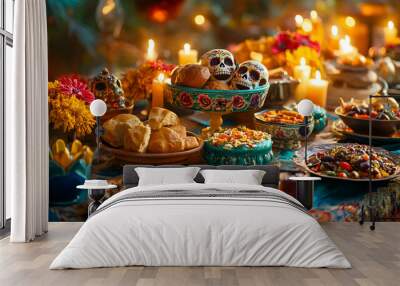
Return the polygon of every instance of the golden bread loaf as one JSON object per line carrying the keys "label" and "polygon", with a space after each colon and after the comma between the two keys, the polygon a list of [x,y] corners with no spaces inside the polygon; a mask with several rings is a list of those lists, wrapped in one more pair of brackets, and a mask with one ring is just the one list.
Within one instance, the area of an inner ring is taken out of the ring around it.
{"label": "golden bread loaf", "polygon": [[188,64],[181,67],[175,69],[172,74],[171,80],[172,84],[185,86],[196,88],[202,88],[209,79],[211,75],[208,67],[197,64]]}
{"label": "golden bread loaf", "polygon": [[146,152],[147,147],[148,145],[151,133],[151,129],[148,125],[144,126],[142,125],[138,125],[134,127],[126,130],[125,132],[124,141],[124,149],[130,151],[142,153]]}
{"label": "golden bread loaf", "polygon": [[122,147],[124,143],[124,138],[126,130],[127,130],[136,126],[143,126],[143,124],[137,116],[130,114],[120,114],[110,119],[103,124],[104,131],[104,135],[102,135],[103,140],[104,140],[112,146],[115,147]]}
{"label": "golden bread loaf", "polygon": [[223,81],[213,80],[211,80],[207,82],[207,83],[204,87],[204,89],[219,90],[227,90],[231,89],[228,83]]}
{"label": "golden bread loaf", "polygon": [[151,109],[148,120],[148,124],[149,124],[152,130],[157,130],[164,126],[171,126],[179,124],[179,119],[177,115],[173,112],[167,109],[162,108],[158,107],[155,107]]}
{"label": "golden bread loaf", "polygon": [[152,131],[149,142],[147,150],[150,153],[166,153],[179,152],[184,150],[185,144],[184,139],[174,130],[168,127],[162,127],[158,130]]}

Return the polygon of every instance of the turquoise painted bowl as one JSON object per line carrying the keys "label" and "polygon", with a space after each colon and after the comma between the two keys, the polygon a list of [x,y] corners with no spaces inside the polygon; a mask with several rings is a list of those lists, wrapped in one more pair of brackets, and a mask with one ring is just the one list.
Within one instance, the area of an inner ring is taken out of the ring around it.
{"label": "turquoise painted bowl", "polygon": [[207,163],[211,165],[262,165],[270,163],[273,159],[272,142],[271,140],[265,140],[254,147],[250,148],[246,146],[242,146],[235,148],[229,149],[225,149],[222,147],[218,147],[213,145],[207,141],[204,144],[204,157]]}
{"label": "turquoise painted bowl", "polygon": [[166,85],[165,94],[166,99],[169,103],[183,108],[207,112],[244,112],[253,109],[258,109],[262,107],[266,98],[270,86],[268,82],[266,85],[260,88],[249,90],[213,90],[193,88],[169,84]]}

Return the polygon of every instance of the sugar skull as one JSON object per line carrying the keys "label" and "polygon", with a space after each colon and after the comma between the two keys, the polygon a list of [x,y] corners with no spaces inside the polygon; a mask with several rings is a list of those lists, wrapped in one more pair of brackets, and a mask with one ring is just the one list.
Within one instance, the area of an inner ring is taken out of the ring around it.
{"label": "sugar skull", "polygon": [[232,81],[232,87],[235,89],[245,90],[248,89],[254,89],[266,85],[268,81],[269,77],[268,71],[266,67],[262,64],[257,61],[252,60],[248,60],[240,64],[238,70],[234,74]]}
{"label": "sugar skull", "polygon": [[109,72],[107,68],[104,68],[101,73],[92,79],[91,84],[91,88],[96,98],[104,100],[109,107],[114,108],[125,108],[125,103],[124,92],[122,88],[121,81],[113,74]]}
{"label": "sugar skull", "polygon": [[229,81],[232,77],[236,68],[235,60],[232,53],[226,50],[222,49],[214,49],[209,51],[202,55],[201,60],[201,64],[208,67],[211,74],[211,79],[223,81]]}

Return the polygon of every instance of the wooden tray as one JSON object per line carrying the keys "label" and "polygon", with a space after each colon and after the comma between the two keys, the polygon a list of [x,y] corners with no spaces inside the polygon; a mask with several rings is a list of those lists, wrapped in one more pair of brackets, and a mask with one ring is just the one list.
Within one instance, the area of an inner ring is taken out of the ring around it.
{"label": "wooden tray", "polygon": [[128,151],[123,149],[119,148],[112,147],[106,143],[102,141],[101,144],[101,149],[112,154],[115,158],[123,162],[129,163],[142,164],[155,164],[159,165],[164,164],[170,164],[185,163],[189,161],[189,159],[196,156],[200,158],[200,153],[202,150],[204,143],[202,139],[193,133],[187,132],[188,136],[195,136],[199,142],[199,146],[198,147],[180,152],[168,153],[141,153]]}

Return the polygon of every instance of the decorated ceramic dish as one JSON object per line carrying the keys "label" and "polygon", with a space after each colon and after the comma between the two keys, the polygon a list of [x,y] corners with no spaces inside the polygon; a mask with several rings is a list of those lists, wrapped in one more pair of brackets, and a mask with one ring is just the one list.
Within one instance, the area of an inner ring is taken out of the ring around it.
{"label": "decorated ceramic dish", "polygon": [[[370,163],[369,146],[365,145],[348,143],[342,144],[325,144],[313,147],[309,149],[310,154],[308,158],[306,167],[309,172],[322,177],[344,180],[361,181],[369,181],[369,173]],[[399,159],[387,151],[381,148],[373,148],[371,156],[372,162],[371,170],[373,181],[380,181],[393,179],[399,175]]]}
{"label": "decorated ceramic dish", "polygon": [[250,129],[246,127],[237,127],[231,128],[220,129],[207,139],[204,144],[204,155],[207,162],[212,165],[261,165],[269,163],[273,159],[272,144],[270,135],[264,132]]}
{"label": "decorated ceramic dish", "polygon": [[[265,113],[272,111],[270,110],[264,110],[254,114],[254,120],[255,128],[268,133],[271,134],[274,145],[275,148],[284,149],[297,149],[301,148],[301,140],[304,140],[306,135],[308,136],[312,133],[314,126],[314,120],[310,120],[308,124],[300,123],[303,120],[297,121],[278,122],[269,121],[269,122],[265,120]],[[295,112],[294,110],[289,112]]]}
{"label": "decorated ceramic dish", "polygon": [[168,84],[165,91],[166,97],[168,102],[179,107],[207,112],[244,112],[250,109],[257,109],[263,106],[269,87],[269,82],[263,86],[254,89],[244,90],[216,90],[200,89]]}

